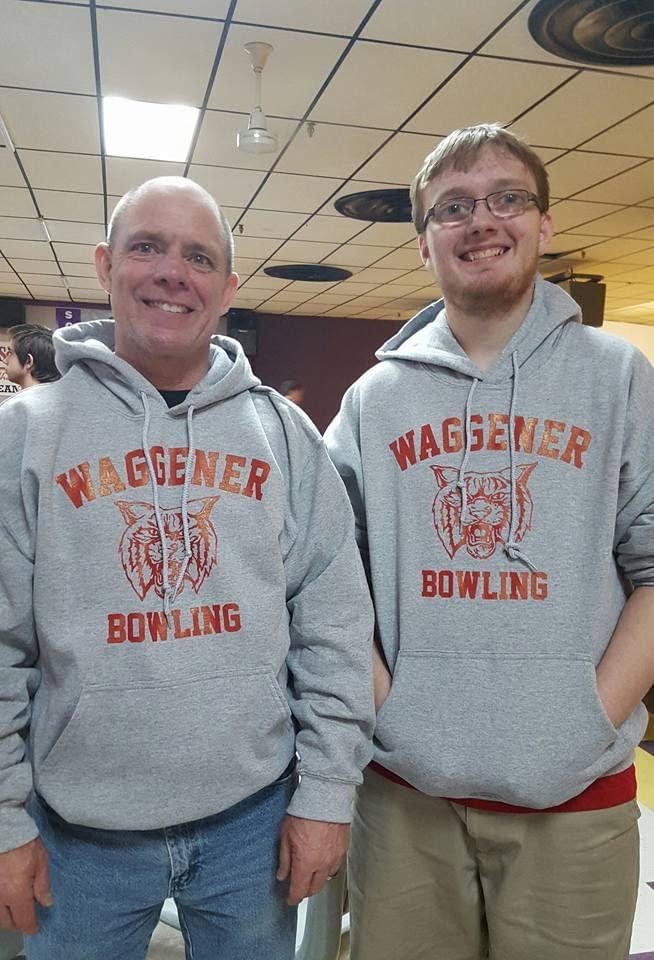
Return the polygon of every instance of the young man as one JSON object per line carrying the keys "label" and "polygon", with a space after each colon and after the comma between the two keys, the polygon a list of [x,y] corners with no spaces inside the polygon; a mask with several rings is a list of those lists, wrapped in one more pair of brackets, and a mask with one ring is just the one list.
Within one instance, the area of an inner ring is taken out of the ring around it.
{"label": "young man", "polygon": [[45,383],[55,382],[60,376],[54,360],[53,331],[40,325],[24,324],[11,328],[6,369],[7,379],[17,384],[23,389]]}
{"label": "young man", "polygon": [[552,235],[546,170],[526,143],[494,124],[454,131],[428,156],[411,189],[420,255],[441,286],[443,299],[423,310],[377,353],[381,361],[349,390],[326,439],[350,494],[376,606],[379,651],[376,656],[377,753],[358,796],[351,856],[352,960],[420,960],[435,957],[510,960],[624,960],[628,950],[639,870],[633,751],[647,722],[641,699],[654,679],[654,421],[654,375],[649,362],[627,343],[581,325],[578,307],[563,291],[536,275],[537,262]]}
{"label": "young man", "polygon": [[[121,199],[95,259],[100,282],[111,296],[114,319],[71,326],[54,337],[63,378],[48,391],[31,391],[8,402],[0,413],[2,532],[0,556],[1,782],[0,925],[25,931],[29,960],[142,960],[165,897],[175,897],[188,952],[197,960],[290,960],[294,954],[295,908],[299,899],[317,892],[338,868],[348,843],[351,799],[367,760],[373,717],[370,644],[372,615],[346,495],[318,434],[303,414],[256,380],[238,343],[213,334],[236,292],[230,229],[209,193],[181,177],[149,181]],[[21,735],[29,728],[29,753]]]}

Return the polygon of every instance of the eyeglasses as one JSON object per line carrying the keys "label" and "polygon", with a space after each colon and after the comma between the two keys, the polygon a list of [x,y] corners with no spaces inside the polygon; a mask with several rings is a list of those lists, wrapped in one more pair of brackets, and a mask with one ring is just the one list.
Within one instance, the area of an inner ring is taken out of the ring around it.
{"label": "eyeglasses", "polygon": [[489,211],[495,216],[501,219],[509,219],[522,215],[532,202],[541,210],[537,196],[525,190],[516,189],[495,192],[482,198],[460,197],[454,197],[435,204],[426,213],[423,225],[423,232],[431,218],[439,225],[456,225],[464,223],[472,218],[477,203],[485,202]]}

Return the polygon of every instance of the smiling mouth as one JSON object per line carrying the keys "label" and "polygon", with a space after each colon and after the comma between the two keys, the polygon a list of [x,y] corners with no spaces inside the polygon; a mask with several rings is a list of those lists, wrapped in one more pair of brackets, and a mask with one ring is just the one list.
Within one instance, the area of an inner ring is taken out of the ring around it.
{"label": "smiling mouth", "polygon": [[461,255],[460,258],[466,262],[475,262],[481,260],[493,259],[501,256],[508,251],[508,247],[497,247],[485,249],[469,251]]}
{"label": "smiling mouth", "polygon": [[162,310],[174,314],[184,314],[192,312],[190,308],[180,304],[176,304],[164,301],[160,301],[144,300],[143,302],[149,307]]}

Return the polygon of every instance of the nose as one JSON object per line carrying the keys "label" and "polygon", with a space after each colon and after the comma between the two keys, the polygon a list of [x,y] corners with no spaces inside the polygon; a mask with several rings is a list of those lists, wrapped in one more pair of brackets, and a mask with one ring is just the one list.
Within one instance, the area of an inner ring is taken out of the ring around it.
{"label": "nose", "polygon": [[174,251],[167,251],[158,257],[154,276],[155,282],[173,287],[186,287],[188,276],[187,278],[188,265],[186,260],[181,254]]}
{"label": "nose", "polygon": [[495,229],[497,225],[497,218],[491,212],[486,199],[482,198],[476,200],[469,222],[469,225],[474,229]]}

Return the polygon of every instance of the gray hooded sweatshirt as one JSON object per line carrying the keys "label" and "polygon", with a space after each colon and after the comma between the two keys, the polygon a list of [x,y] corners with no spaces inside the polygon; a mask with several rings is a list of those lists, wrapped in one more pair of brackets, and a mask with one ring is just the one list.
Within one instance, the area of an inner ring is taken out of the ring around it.
{"label": "gray hooded sweatshirt", "polygon": [[55,335],[61,382],[31,389],[6,403],[0,412],[0,687],[0,849],[11,849],[30,840],[37,832],[23,805],[32,786],[68,822],[107,829],[152,829],[216,814],[277,779],[298,749],[301,779],[289,812],[312,819],[348,821],[354,788],[368,759],[374,714],[370,676],[372,608],[355,540],[350,504],[317,432],[303,412],[255,379],[239,343],[215,336],[207,376],[170,410],[157,390],[113,351],[113,322],[100,321],[66,328]]}
{"label": "gray hooded sweatshirt", "polygon": [[611,638],[630,586],[654,585],[654,371],[648,361],[628,343],[581,325],[577,304],[558,288],[537,278],[533,304],[524,322],[487,372],[473,365],[450,331],[442,301],[425,308],[379,350],[379,363],[350,388],[325,439],[347,487],[354,507],[359,542],[372,586],[380,642],[393,676],[392,691],[378,713],[375,760],[429,795],[497,801],[534,808],[553,807],[579,794],[597,778],[626,769],[647,722],[642,705],[616,730],[598,698],[595,669]]}

